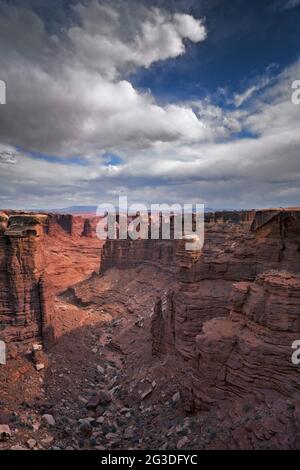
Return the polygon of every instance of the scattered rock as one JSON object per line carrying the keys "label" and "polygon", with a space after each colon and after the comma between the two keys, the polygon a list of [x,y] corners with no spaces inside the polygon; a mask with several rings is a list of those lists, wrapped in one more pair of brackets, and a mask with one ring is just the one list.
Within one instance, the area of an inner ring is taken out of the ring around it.
{"label": "scattered rock", "polygon": [[97,370],[100,374],[104,375],[105,374],[105,370],[102,366],[98,365],[97,366]]}
{"label": "scattered rock", "polygon": [[88,400],[80,395],[79,394],[78,399],[79,401],[85,404],[89,403],[88,402]]}
{"label": "scattered rock", "polygon": [[79,424],[87,423],[90,424],[94,422],[96,420],[92,417],[86,417],[88,418],[79,419]]}
{"label": "scattered rock", "polygon": [[9,424],[11,421],[12,416],[11,413],[6,412],[2,411],[0,413],[0,424]]}
{"label": "scattered rock", "polygon": [[133,438],[135,434],[135,430],[133,426],[130,426],[132,427],[128,427],[125,431],[124,434],[124,438],[127,439],[131,439]]}
{"label": "scattered rock", "polygon": [[178,450],[185,449],[187,444],[189,440],[185,435],[184,437],[180,439],[177,443],[177,446],[176,446]]}
{"label": "scattered rock", "polygon": [[51,426],[49,427],[55,426],[56,423],[54,417],[50,414],[44,414],[42,417],[43,420],[46,425]]}
{"label": "scattered rock", "polygon": [[79,430],[80,434],[86,437],[90,437],[92,433],[93,429],[92,425],[87,421],[83,421],[79,426]]}
{"label": "scattered rock", "polygon": [[15,451],[26,451],[29,449],[24,447],[25,446],[19,445],[18,444],[13,446],[10,449],[10,450]]}
{"label": "scattered rock", "polygon": [[107,404],[111,403],[112,399],[111,394],[109,392],[102,390],[98,392],[98,400],[100,405],[107,405]]}
{"label": "scattered rock", "polygon": [[5,441],[10,439],[11,437],[11,431],[9,426],[5,424],[4,425],[0,425],[0,441]]}
{"label": "scattered rock", "polygon": [[31,438],[32,439],[29,439],[26,443],[29,449],[33,449],[36,445],[37,444],[36,440]]}
{"label": "scattered rock", "polygon": [[153,388],[152,387],[147,389],[143,392],[142,392],[141,396],[142,400],[143,400],[149,396],[153,391]]}
{"label": "scattered rock", "polygon": [[176,404],[177,403],[180,401],[180,392],[175,393],[172,397],[172,402]]}
{"label": "scattered rock", "polygon": [[49,436],[45,437],[45,438],[41,440],[41,444],[45,446],[49,445],[53,443],[54,439],[52,436]]}

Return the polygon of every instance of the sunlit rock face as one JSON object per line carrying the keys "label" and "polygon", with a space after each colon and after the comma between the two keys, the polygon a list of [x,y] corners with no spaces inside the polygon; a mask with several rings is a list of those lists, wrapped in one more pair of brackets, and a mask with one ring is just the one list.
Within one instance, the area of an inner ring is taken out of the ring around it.
{"label": "sunlit rock face", "polygon": [[70,286],[85,279],[94,272],[98,271],[102,242],[96,238],[97,219],[95,216],[85,217],[78,215],[24,213],[15,211],[0,212],[0,338],[7,343],[8,351],[25,351],[29,349],[31,344],[38,341],[43,343],[45,347],[52,344],[55,340],[56,332],[56,317],[53,306],[54,296]]}
{"label": "sunlit rock face", "polygon": [[8,343],[8,351],[13,345],[23,350],[30,343],[37,341],[47,342],[52,340],[51,326],[53,311],[51,289],[50,285],[45,277],[45,264],[43,244],[44,232],[44,225],[47,215],[37,215],[21,214],[11,215],[3,222],[0,231],[0,282],[1,286],[0,297],[1,338]]}

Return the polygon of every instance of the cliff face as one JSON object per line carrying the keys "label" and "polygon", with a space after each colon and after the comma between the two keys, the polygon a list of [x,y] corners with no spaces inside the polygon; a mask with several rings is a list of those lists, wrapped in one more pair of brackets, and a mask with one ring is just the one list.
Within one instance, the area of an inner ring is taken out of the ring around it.
{"label": "cliff face", "polygon": [[[186,410],[206,410],[211,406],[225,409],[241,401],[259,403],[264,407],[273,402],[275,409],[281,396],[299,400],[300,370],[291,363],[292,347],[293,340],[300,339],[300,290],[300,210],[259,211],[247,224],[218,223],[207,223],[205,243],[198,260],[189,262],[190,253],[180,250],[177,277],[177,286],[164,297],[157,300],[152,319],[152,342],[154,355],[174,351],[183,364],[181,397]],[[242,446],[239,436],[237,447]],[[288,444],[293,448],[295,442]]]}
{"label": "cliff face", "polygon": [[93,233],[93,230],[91,225],[91,221],[89,219],[85,219],[84,222],[83,230],[82,231],[81,236],[86,237],[91,237]]}
{"label": "cliff face", "polygon": [[102,252],[101,263],[101,274],[111,267],[124,268],[130,268],[145,264],[154,265],[166,270],[175,270],[176,241],[172,240],[107,240],[104,244]]}
{"label": "cliff face", "polygon": [[101,243],[96,237],[96,217],[92,217],[89,221],[91,232],[89,238],[83,233],[86,219],[80,216],[49,214],[35,214],[11,212],[1,212],[0,217],[0,338],[7,343],[9,352],[18,349],[22,351],[26,350],[32,342],[41,341],[45,345],[53,343],[55,337],[56,323],[56,315],[53,302],[55,294],[75,283],[83,280],[98,269],[101,250]]}
{"label": "cliff face", "polygon": [[[87,217],[79,215],[71,215],[62,219],[61,214],[48,214],[45,226],[45,269],[47,276],[51,281],[54,287],[55,292],[63,291],[70,286],[82,281],[87,278],[94,272],[99,272],[99,261],[101,257],[101,249],[103,242],[99,240],[96,235],[96,226],[99,219],[95,216],[91,215]],[[88,233],[86,229],[87,221],[89,226]],[[68,224],[62,223],[62,221],[68,221]]]}
{"label": "cliff face", "polygon": [[1,338],[8,343],[8,349],[11,349],[12,345],[17,346],[21,349],[31,342],[38,341],[51,342],[52,338],[51,326],[53,319],[53,311],[51,289],[44,274],[43,225],[46,216],[38,215],[12,215],[2,222],[0,230],[0,281],[1,285],[0,296],[0,308]]}
{"label": "cliff face", "polygon": [[[300,235],[299,220],[288,212],[284,211],[284,228],[282,228],[282,213],[278,214],[261,227],[261,212],[257,214],[250,225],[251,219],[245,224],[221,223],[209,222],[206,226],[204,247],[196,260],[194,252],[183,251],[179,246],[177,250],[177,288],[168,294],[168,300],[164,299],[165,309],[160,314],[163,324],[163,334],[161,338],[162,351],[172,346],[186,359],[193,359],[195,352],[195,338],[201,331],[203,323],[212,318],[222,316],[228,316],[230,309],[230,297],[233,283],[240,281],[254,281],[257,275],[270,270],[285,270],[296,274],[300,272],[300,254],[299,249]],[[159,315],[156,308],[156,322]]]}
{"label": "cliff face", "polygon": [[289,273],[271,271],[258,276],[253,283],[241,282],[234,285],[232,295],[230,316],[224,319],[216,318],[204,324],[202,333],[196,337],[195,360],[195,371],[193,379],[193,393],[196,407],[201,409],[204,405],[216,402],[221,406],[221,400],[233,400],[237,398],[257,399],[258,397],[266,402],[270,396],[279,396],[292,397],[299,394],[300,378],[300,371],[291,361],[292,351],[291,344],[300,338],[300,318],[299,314],[300,298],[300,278]]}

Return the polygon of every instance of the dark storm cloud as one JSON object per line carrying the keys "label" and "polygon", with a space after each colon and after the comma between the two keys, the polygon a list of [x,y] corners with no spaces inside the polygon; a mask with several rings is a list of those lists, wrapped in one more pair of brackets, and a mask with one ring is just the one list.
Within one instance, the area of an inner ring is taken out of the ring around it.
{"label": "dark storm cloud", "polygon": [[[155,8],[148,2],[98,2],[94,0],[73,5],[61,1],[61,10],[70,12],[65,22],[59,11],[50,19],[52,8],[38,8],[38,2],[3,4],[0,10],[0,78],[7,82],[7,105],[0,107],[0,172],[1,200],[11,207],[63,207],[73,204],[88,204],[114,200],[118,194],[127,194],[132,201],[165,202],[204,202],[211,207],[252,207],[264,205],[291,204],[299,197],[299,158],[300,142],[299,129],[300,107],[291,104],[291,82],[300,77],[299,61],[276,75],[252,78],[250,86],[227,98],[232,107],[223,108],[214,104],[210,98],[161,105],[150,92],[143,92],[134,87],[130,80],[130,73],[158,62],[178,58],[185,54],[189,43],[197,45],[205,41],[207,33],[204,19],[191,13],[195,11],[195,2],[155,2]],[[118,165],[108,165],[105,156],[109,150],[120,157]],[[32,157],[29,152],[43,153],[45,158]],[[80,154],[80,163],[73,159]],[[208,8],[208,2],[202,2]]]}

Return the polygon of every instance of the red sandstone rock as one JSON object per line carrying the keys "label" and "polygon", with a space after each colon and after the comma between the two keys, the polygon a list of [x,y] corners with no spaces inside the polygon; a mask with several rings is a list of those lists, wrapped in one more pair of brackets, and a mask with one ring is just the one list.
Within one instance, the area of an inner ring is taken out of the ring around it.
{"label": "red sandstone rock", "polygon": [[[189,408],[193,406],[197,409],[207,409],[208,406],[224,410],[231,408],[233,403],[241,402],[273,408],[273,420],[263,419],[259,429],[240,429],[241,434],[236,434],[238,448],[245,448],[242,435],[253,432],[257,439],[272,440],[278,447],[295,448],[295,435],[291,441],[283,444],[277,434],[286,427],[278,422],[280,415],[279,404],[285,399],[300,400],[300,369],[291,362],[292,342],[300,338],[299,308],[300,304],[300,277],[284,272],[274,271],[259,275],[254,283],[239,283],[235,285],[232,297],[232,308],[229,318],[216,318],[204,323],[202,333],[196,337],[196,348],[192,383],[189,388],[191,402],[186,404]],[[292,416],[285,422],[295,426],[297,419]],[[249,448],[258,446],[253,442]]]}
{"label": "red sandstone rock", "polygon": [[11,343],[22,346],[37,340],[45,339],[50,341],[53,339],[52,330],[53,311],[50,287],[44,278],[44,254],[42,246],[43,232],[43,223],[46,217],[42,215],[10,215],[6,229],[0,231],[0,242],[1,246],[0,253],[1,258],[0,267],[1,284],[0,299],[1,311],[0,309],[2,329],[1,336],[8,344],[8,351]]}
{"label": "red sandstone rock", "polygon": [[[154,355],[174,350],[184,361],[181,382],[183,403],[187,411],[217,409],[229,410],[233,403],[248,403],[261,404],[261,412],[267,406],[279,407],[280,400],[289,397],[299,401],[300,371],[291,363],[292,342],[300,337],[300,251],[300,210],[258,212],[250,226],[251,218],[247,223],[233,224],[213,221],[207,224],[205,243],[198,260],[189,262],[189,254],[179,253],[177,288],[168,293],[167,299],[162,298],[157,300],[152,321],[152,342]],[[264,418],[260,427],[248,431],[242,426],[234,434],[237,448],[257,448],[257,439],[268,441],[278,428],[279,411],[275,411],[274,424]],[[286,446],[293,449],[296,445],[295,439],[284,439],[284,432],[272,440],[280,448]],[[221,419],[227,420],[225,410]],[[287,418],[288,423],[296,423]]]}
{"label": "red sandstone rock", "polygon": [[[74,216],[21,213],[16,212],[10,213],[0,212],[0,306],[1,338],[8,343],[8,358],[16,354],[16,346],[22,350],[30,349],[30,344],[37,341],[41,341],[46,345],[54,341],[56,324],[53,304],[53,298],[56,292],[84,279],[98,269],[101,250],[101,242],[96,238],[81,237],[86,219],[80,216]],[[90,224],[91,229],[95,234],[97,219],[92,216]]]}

